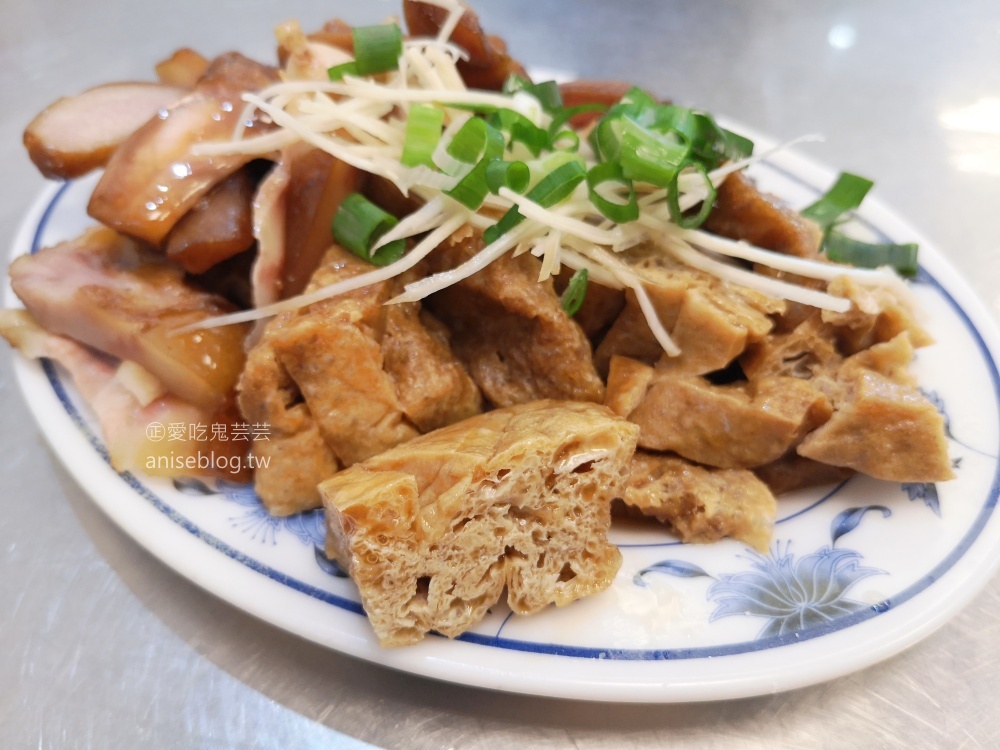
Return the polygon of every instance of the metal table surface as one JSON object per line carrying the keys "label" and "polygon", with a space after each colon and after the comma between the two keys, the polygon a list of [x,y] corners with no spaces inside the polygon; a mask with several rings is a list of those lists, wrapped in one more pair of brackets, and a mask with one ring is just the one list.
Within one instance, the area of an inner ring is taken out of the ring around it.
{"label": "metal table surface", "polygon": [[[63,472],[35,429],[14,382],[7,347],[0,349],[0,744],[7,748],[337,747],[344,734],[388,748],[601,747],[1000,747],[1000,715],[994,703],[999,684],[1000,579],[994,579],[958,617],[916,647],[884,663],[827,684],[778,695],[715,704],[647,706],[575,703],[509,695],[433,682],[370,665],[301,641],[221,603],[163,566],[119,531]],[[994,0],[738,1],[479,0],[477,5],[487,29],[508,39],[514,55],[531,66],[634,81],[663,94],[733,118],[781,140],[820,131],[829,138],[809,152],[819,160],[875,178],[877,196],[908,218],[951,257],[995,313],[1000,307],[1000,246],[995,225],[1000,196],[1000,4]],[[0,236],[8,241],[43,182],[20,147],[21,132],[31,116],[55,98],[104,81],[150,77],[152,64],[180,45],[215,54],[231,47],[270,60],[273,24],[296,15],[307,29],[337,14],[356,22],[373,22],[398,11],[395,2],[214,2],[130,3],[120,0],[85,3],[3,0],[0,4]]]}

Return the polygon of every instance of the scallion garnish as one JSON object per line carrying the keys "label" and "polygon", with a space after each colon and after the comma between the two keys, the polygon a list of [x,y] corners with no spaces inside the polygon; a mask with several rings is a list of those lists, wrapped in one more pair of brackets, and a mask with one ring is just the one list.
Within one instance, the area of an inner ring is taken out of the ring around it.
{"label": "scallion garnish", "polygon": [[443,110],[433,105],[417,103],[411,106],[407,121],[401,163],[405,166],[412,167],[420,165],[434,167],[432,156],[440,138],[443,124],[444,114]]}
{"label": "scallion garnish", "polygon": [[887,243],[872,243],[851,238],[833,228],[843,220],[844,215],[858,208],[872,187],[873,182],[863,177],[846,172],[840,174],[832,187],[818,200],[800,212],[804,216],[816,222],[823,230],[822,250],[830,260],[868,269],[888,265],[902,276],[914,276],[918,270],[917,258],[918,246],[914,243],[899,244]]}
{"label": "scallion garnish", "polygon": [[519,91],[524,91],[534,96],[546,111],[553,112],[562,107],[562,99],[558,84],[554,81],[547,81],[539,83],[533,83],[522,77],[515,74],[508,77],[503,87],[503,94],[513,94]]}
{"label": "scallion garnish", "polygon": [[461,127],[446,150],[454,159],[466,163],[475,163],[474,167],[464,176],[454,188],[444,192],[471,210],[478,210],[490,189],[487,180],[487,168],[490,163],[503,155],[505,144],[503,134],[480,118],[472,118]]}
{"label": "scallion garnish", "polygon": [[[586,171],[581,161],[575,159],[558,167],[541,179],[526,195],[528,199],[546,208],[553,206],[571,195],[576,188],[586,178]],[[518,225],[524,218],[516,206],[512,206],[497,223],[487,228],[483,233],[484,241],[489,245]]]}
{"label": "scallion garnish", "polygon": [[397,69],[403,46],[401,28],[393,23],[354,28],[352,33],[356,66],[358,75],[369,75]]}
{"label": "scallion garnish", "polygon": [[506,145],[502,133],[482,119],[474,117],[468,120],[456,133],[446,148],[447,153],[456,160],[469,164],[475,164],[484,158],[497,158],[501,156]]}
{"label": "scallion garnish", "polygon": [[341,80],[344,75],[366,76],[398,69],[398,60],[402,53],[402,32],[397,24],[382,24],[371,26],[355,27],[352,32],[355,60],[329,68],[327,72],[331,81]]}
{"label": "scallion garnish", "polygon": [[497,109],[488,116],[488,122],[496,128],[509,134],[510,143],[519,142],[525,145],[534,156],[539,156],[541,152],[552,148],[552,143],[548,131],[537,126],[522,114],[510,109]]}
{"label": "scallion garnish", "polygon": [[[639,216],[639,209],[634,188],[631,181],[624,177],[621,167],[617,162],[601,162],[590,169],[586,177],[590,201],[608,219],[619,224],[636,220]],[[627,196],[624,202],[612,200],[601,193],[600,188],[608,183],[624,186],[627,191]]]}
{"label": "scallion garnish", "polygon": [[386,244],[372,253],[371,249],[379,238],[398,223],[395,217],[381,209],[359,193],[352,193],[343,200],[332,222],[332,232],[335,240],[345,248],[362,258],[378,266],[388,265],[402,257],[405,251],[405,240],[400,239]]}
{"label": "scallion garnish", "polygon": [[918,246],[914,243],[901,244],[881,243],[869,243],[851,238],[839,232],[833,231],[827,235],[824,247],[827,257],[831,260],[858,267],[875,268],[888,265],[902,276],[914,276],[918,270],[917,258]]}
{"label": "scallion garnish", "polygon": [[840,220],[843,215],[859,207],[873,185],[872,181],[860,176],[845,172],[839,175],[834,185],[818,200],[801,211],[802,215],[818,223],[824,231],[828,229]]}
{"label": "scallion garnish", "polygon": [[587,268],[581,268],[575,271],[561,297],[561,305],[563,310],[571,317],[577,313],[581,307],[584,301],[588,287],[588,272]]}
{"label": "scallion garnish", "polygon": [[486,167],[486,181],[490,191],[498,194],[500,187],[506,187],[517,193],[523,193],[528,186],[530,179],[530,171],[527,165],[519,161],[506,161],[494,158]]}
{"label": "scallion garnish", "polygon": [[620,124],[619,137],[619,158],[624,176],[632,180],[645,182],[665,188],[675,181],[677,174],[687,162],[691,149],[690,145],[682,135],[676,140],[671,139],[671,134],[660,137],[626,117],[617,120]]}
{"label": "scallion garnish", "polygon": [[694,214],[684,214],[680,208],[678,182],[679,172],[675,175],[667,191],[667,204],[671,219],[675,223],[683,228],[690,229],[697,228],[706,220],[712,209],[716,198],[717,192],[711,180],[705,167],[701,163],[693,162],[687,168],[692,169],[701,175],[707,189],[706,197],[701,203],[698,212]]}

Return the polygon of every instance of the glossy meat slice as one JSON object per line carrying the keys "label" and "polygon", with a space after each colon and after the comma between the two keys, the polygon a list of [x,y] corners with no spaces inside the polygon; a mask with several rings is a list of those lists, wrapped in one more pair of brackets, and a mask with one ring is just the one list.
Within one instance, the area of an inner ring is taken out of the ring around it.
{"label": "glossy meat slice", "polygon": [[159,112],[173,105],[187,93],[187,89],[165,84],[143,82],[106,84],[86,91],[76,96],[60,98],[34,118],[24,132],[23,141],[31,159],[45,177],[61,179],[75,178],[104,165],[122,142]]}
{"label": "glossy meat slice", "polygon": [[[240,120],[242,110],[241,93],[255,91],[278,80],[275,71],[235,53],[227,53],[214,60],[191,93],[147,122],[118,147],[92,195],[88,207],[89,214],[105,225],[154,245],[159,245],[174,226],[209,190],[253,158],[245,155],[214,156],[194,155],[191,148],[197,143],[230,139]],[[249,130],[251,134],[262,126],[255,122]]]}
{"label": "glossy meat slice", "polygon": [[[516,257],[504,256],[471,277],[441,291],[428,300],[428,307],[451,331],[454,350],[488,400],[498,407],[509,406],[542,398],[603,402],[604,386],[594,368],[590,344],[580,328],[562,309],[550,281],[538,283],[539,261],[528,253]],[[432,258],[445,267],[454,267],[483,248],[480,235],[469,235],[445,243]]]}
{"label": "glossy meat slice", "polygon": [[[70,374],[77,389],[96,417],[113,467],[118,471],[140,470],[156,476],[187,476],[198,474],[246,480],[249,474],[244,456],[248,442],[228,440],[229,427],[237,415],[233,411],[202,409],[169,394],[158,395],[144,404],[126,384],[120,375],[123,365],[68,338],[47,332],[25,310],[0,310],[0,335],[25,356],[33,359],[46,358],[58,363]],[[165,439],[149,429],[151,425],[165,429],[169,425],[184,425],[184,439]],[[212,425],[220,425],[223,429],[213,431]],[[190,432],[192,426],[198,428],[193,437]],[[214,462],[206,461],[214,455]]]}
{"label": "glossy meat slice", "polygon": [[476,624],[507,588],[509,605],[516,613],[532,613],[550,604],[564,605],[607,588],[621,564],[620,552],[607,541],[611,500],[623,493],[629,460],[635,448],[636,428],[593,403],[541,401],[489,412],[423,436],[337,474],[320,486],[327,512],[329,554],[336,557],[357,583],[368,617],[383,646],[414,644],[431,629],[453,638]]}
{"label": "glossy meat slice", "polygon": [[253,226],[259,249],[252,273],[255,305],[261,306],[302,293],[330,244],[330,227],[334,216],[344,198],[361,187],[363,176],[360,171],[320,150],[300,143],[282,151],[279,161],[261,183],[253,200]]}
{"label": "glossy meat slice", "polygon": [[[460,60],[457,67],[467,86],[478,89],[499,90],[512,74],[527,78],[524,68],[507,54],[505,43],[497,37],[486,35],[481,26],[477,15],[467,7],[449,40],[468,52],[468,59]],[[435,37],[449,14],[446,9],[416,0],[404,0],[403,5],[404,14],[410,35],[417,37]]]}
{"label": "glossy meat slice", "polygon": [[743,541],[761,552],[767,552],[776,515],[776,501],[768,487],[749,471],[741,469],[713,469],[696,465],[675,456],[638,451],[632,461],[627,488],[622,497],[627,506],[670,526],[683,541],[702,543],[715,542],[727,537]]}
{"label": "glossy meat slice", "polygon": [[16,294],[46,330],[66,335],[116,357],[135,361],[157,377],[172,394],[203,408],[216,408],[229,400],[244,361],[243,342],[247,326],[237,325],[179,334],[174,329],[234,310],[233,306],[221,298],[198,290],[186,283],[181,270],[139,244],[106,228],[91,229],[76,239],[16,259],[10,266],[11,284]]}
{"label": "glossy meat slice", "polygon": [[166,256],[192,274],[203,273],[219,263],[249,249],[253,244],[251,206],[257,180],[249,167],[243,167],[214,187],[184,215],[165,239]]}

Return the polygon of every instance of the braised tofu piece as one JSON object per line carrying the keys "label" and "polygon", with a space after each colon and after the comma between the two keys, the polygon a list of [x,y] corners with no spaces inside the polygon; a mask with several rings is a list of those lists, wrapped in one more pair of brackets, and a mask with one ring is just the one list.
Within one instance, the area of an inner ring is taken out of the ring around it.
{"label": "braised tofu piece", "polygon": [[[544,398],[603,402],[604,386],[593,365],[591,346],[581,329],[562,309],[551,280],[538,282],[540,262],[529,253],[516,257],[504,256],[469,278],[439,292],[428,300],[428,308],[451,330],[453,350],[466,366],[485,397],[495,406],[504,407]],[[480,235],[469,235],[459,239],[453,239],[437,250],[435,261],[447,268],[454,267],[483,248]]]}
{"label": "braised tofu piece", "polygon": [[750,290],[726,285],[710,275],[665,262],[661,267],[643,269],[655,282],[646,285],[646,290],[661,322],[671,335],[681,352],[679,356],[667,358],[652,332],[633,292],[626,293],[626,305],[597,348],[595,359],[599,373],[607,373],[612,355],[622,355],[652,364],[659,362],[658,368],[685,375],[700,375],[725,368],[750,344],[764,339],[774,326],[770,316],[784,311],[785,304]]}
{"label": "braised tofu piece", "polygon": [[917,322],[909,305],[896,293],[886,288],[872,287],[862,287],[848,277],[839,277],[830,283],[827,289],[829,293],[849,299],[854,303],[849,311],[842,313],[822,311],[822,320],[836,327],[838,344],[847,354],[859,352],[876,344],[887,342],[903,332],[908,333],[912,344],[918,348],[933,343],[933,339]]}
{"label": "braised tofu piece", "polygon": [[431,629],[453,638],[476,624],[506,589],[509,606],[520,615],[535,612],[550,604],[564,605],[607,588],[621,564],[620,553],[607,539],[611,499],[622,495],[638,429],[597,404],[539,401],[485,413],[420,437],[341,472],[319,486],[327,512],[329,555],[337,559],[358,585],[366,612],[382,645],[395,646],[419,642]]}
{"label": "braised tofu piece", "polygon": [[714,207],[703,226],[705,230],[731,239],[744,240],[756,246],[794,256],[813,259],[818,259],[821,236],[818,226],[780,203],[774,198],[761,193],[751,179],[740,171],[728,176],[719,187]]}
{"label": "braised tofu piece", "polygon": [[[240,407],[248,420],[269,422],[272,426],[271,444],[253,445],[273,456],[269,464],[257,470],[256,490],[271,513],[282,514],[318,506],[317,484],[343,466],[350,466],[427,431],[479,413],[482,399],[470,377],[450,350],[446,331],[415,302],[395,307],[384,304],[412,277],[407,275],[395,280],[376,283],[314,304],[298,312],[285,312],[271,320],[249,354],[247,367],[238,386]],[[311,291],[367,272],[373,267],[338,246],[330,247],[306,290]]]}
{"label": "braised tofu piece", "polygon": [[748,379],[777,376],[805,379],[821,379],[835,374],[843,359],[836,347],[836,333],[832,326],[823,322],[818,311],[805,319],[789,332],[773,334],[749,346],[739,360],[742,369]]}
{"label": "braised tofu piece", "polygon": [[672,376],[655,373],[643,400],[627,418],[640,426],[639,447],[659,451],[671,451],[696,462],[722,468],[750,468],[774,461],[799,442],[802,437],[828,419],[833,408],[824,394],[806,381],[785,377],[766,378],[750,384],[716,386],[701,378]]}
{"label": "braised tofu piece", "polygon": [[268,440],[253,440],[252,448],[256,461],[254,480],[256,493],[272,515],[284,516],[319,507],[320,501],[317,484],[337,471],[339,466],[336,456],[326,443],[296,384],[276,356],[271,341],[280,334],[280,322],[269,324],[260,341],[248,352],[246,364],[238,385],[239,406],[244,417],[250,424],[268,424]]}
{"label": "braised tofu piece", "polygon": [[[581,328],[592,344],[599,342],[611,325],[624,310],[626,302],[626,293],[619,289],[613,289],[592,281],[588,285],[584,299],[578,311],[573,315],[573,319]],[[574,274],[573,270],[565,267],[554,279],[554,289],[561,297]]]}
{"label": "braised tofu piece", "polygon": [[385,370],[393,380],[402,410],[420,432],[429,432],[475,415],[482,411],[482,398],[479,390],[465,369],[452,353],[447,329],[427,311],[421,309],[418,303],[406,303],[388,306],[386,313],[386,326],[382,344]]}
{"label": "braised tofu piece", "polygon": [[406,420],[391,378],[384,370],[380,343],[363,325],[353,319],[359,312],[359,306],[349,299],[342,299],[341,304],[331,305],[291,321],[272,342],[277,357],[298,386],[326,441],[343,464],[349,466],[416,436],[419,432]]}
{"label": "braised tofu piece", "polygon": [[796,449],[799,455],[829,464],[858,470],[876,478],[904,482],[936,482],[953,478],[942,416],[928,400],[913,387],[897,383],[874,371],[861,371],[851,384],[847,397],[837,404],[837,410],[826,424],[808,435]]}
{"label": "braised tofu piece", "polygon": [[628,357],[614,355],[611,360],[606,392],[605,405],[618,415],[626,418],[639,407],[645,397],[654,373],[654,369],[642,362]]}
{"label": "braised tofu piece", "polygon": [[838,483],[856,474],[853,469],[825,464],[803,457],[791,451],[775,461],[754,468],[753,473],[764,482],[776,497],[785,493],[816,486]]}
{"label": "braised tofu piece", "polygon": [[739,469],[713,469],[696,465],[676,456],[637,451],[632,462],[627,486],[622,497],[627,506],[670,526],[683,541],[702,543],[715,542],[727,537],[742,541],[762,552],[767,552],[776,515],[776,501],[769,488],[750,471]]}
{"label": "braised tofu piece", "polygon": [[133,360],[155,375],[171,393],[202,408],[216,408],[231,400],[233,388],[244,362],[243,341],[248,328],[241,324],[177,334],[177,329],[235,310],[226,300],[195,288],[185,281],[182,270],[147,248],[106,228],[90,229],[79,238],[15,259],[9,270],[13,289],[45,330],[70,337],[123,360]]}

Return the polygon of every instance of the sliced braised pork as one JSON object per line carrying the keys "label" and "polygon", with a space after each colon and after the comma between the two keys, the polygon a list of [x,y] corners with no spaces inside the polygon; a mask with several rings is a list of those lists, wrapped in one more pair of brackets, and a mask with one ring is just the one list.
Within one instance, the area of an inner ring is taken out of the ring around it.
{"label": "sliced braised pork", "polygon": [[[249,442],[229,440],[236,413],[225,410],[208,410],[195,406],[169,394],[161,393],[147,400],[137,395],[136,388],[121,376],[122,370],[131,366],[128,362],[122,364],[80,344],[72,339],[47,332],[25,310],[0,310],[0,335],[27,357],[34,359],[45,358],[55,361],[69,373],[76,387],[96,417],[113,467],[118,471],[140,470],[156,476],[185,476],[200,474],[223,476],[230,479],[248,479],[249,473],[244,456]],[[182,425],[184,439],[169,439],[165,432],[170,425]]]}
{"label": "sliced braised pork", "polygon": [[233,310],[231,303],[186,284],[182,270],[136,242],[105,228],[90,229],[79,238],[16,259],[9,268],[12,288],[39,323],[49,332],[63,334],[123,360],[134,360],[159,379],[172,394],[203,408],[216,408],[229,401],[244,361],[243,342],[247,327],[239,325],[178,334],[175,329]]}
{"label": "sliced braised pork", "polygon": [[118,146],[150,119],[173,105],[188,93],[187,88],[157,83],[144,82],[107,84],[93,88],[76,96],[60,98],[34,118],[24,132],[23,141],[31,159],[44,176],[51,178],[72,179],[105,165]]}
{"label": "sliced braised pork", "polygon": [[[211,189],[250,160],[246,155],[209,156],[192,154],[192,147],[198,143],[230,139],[240,121],[243,107],[240,97],[244,91],[255,91],[278,80],[274,70],[235,53],[228,53],[214,60],[191,93],[175,104],[162,111],[137,130],[117,148],[91,197],[88,209],[89,214],[106,226],[158,246],[182,217]],[[255,120],[250,129],[251,133],[262,126]]]}

